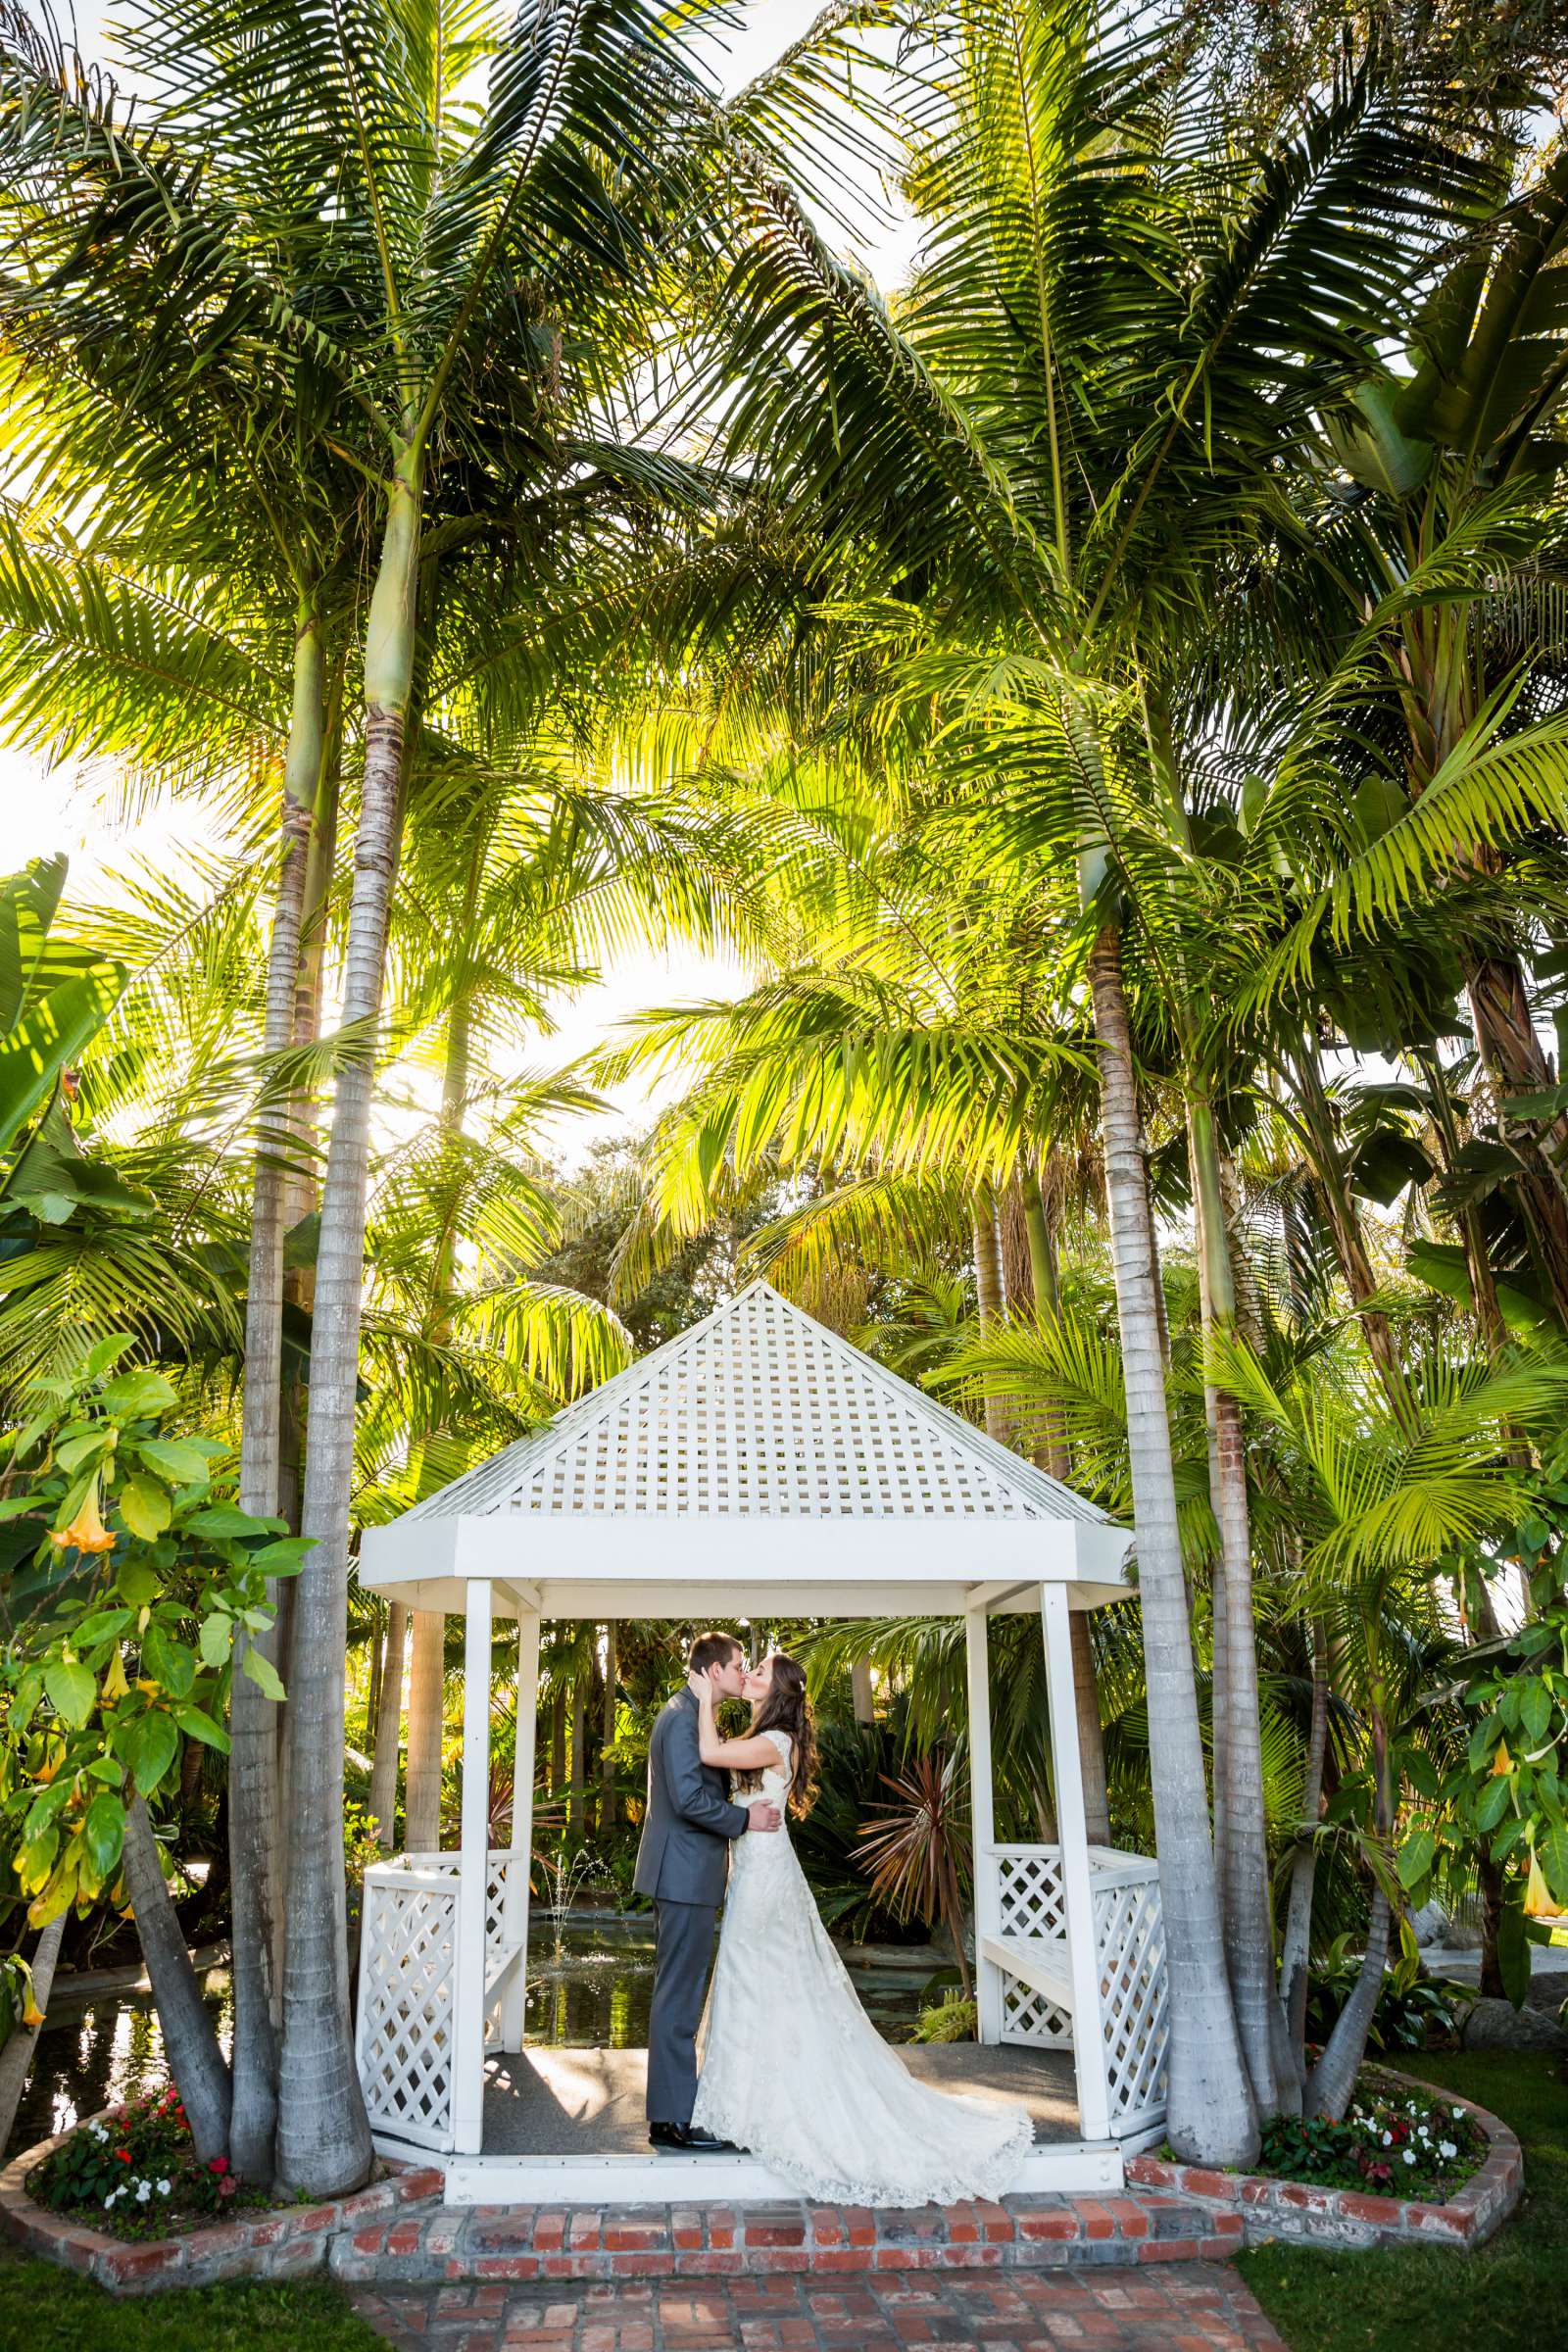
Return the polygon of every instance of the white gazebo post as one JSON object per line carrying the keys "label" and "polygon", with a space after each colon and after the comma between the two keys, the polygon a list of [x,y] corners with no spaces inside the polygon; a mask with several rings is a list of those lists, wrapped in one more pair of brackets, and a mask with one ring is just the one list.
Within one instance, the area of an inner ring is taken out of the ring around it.
{"label": "white gazebo post", "polygon": [[511,1857],[506,1886],[504,1927],[506,1947],[517,1953],[503,1998],[500,2046],[507,2052],[520,2052],[523,2046],[527,1977],[527,1946],[529,1927],[529,1884],[537,1725],[538,1678],[541,1621],[538,1612],[525,1610],[519,1617]]}
{"label": "white gazebo post", "polygon": [[987,1616],[983,1605],[965,1611],[965,1633],[970,1751],[971,1816],[975,1916],[975,1973],[979,2039],[984,2045],[1001,2042],[1004,2007],[1002,1974],[984,1950],[985,1937],[1001,1934],[1000,1887],[994,1851],[995,1834]]}
{"label": "white gazebo post", "polygon": [[1061,1583],[1041,1586],[1041,1609],[1069,1965],[1073,2001],[1073,2037],[1081,2132],[1087,2140],[1102,2140],[1109,2134],[1109,2108],[1095,1901],[1086,1826],[1072,1666],[1068,1599]]}
{"label": "white gazebo post", "polygon": [[492,1584],[488,1578],[471,1578],[466,1582],[461,1850],[455,1980],[452,2083],[453,2147],[456,2153],[478,2155],[482,2145],[483,2069],[489,1855],[488,1817]]}

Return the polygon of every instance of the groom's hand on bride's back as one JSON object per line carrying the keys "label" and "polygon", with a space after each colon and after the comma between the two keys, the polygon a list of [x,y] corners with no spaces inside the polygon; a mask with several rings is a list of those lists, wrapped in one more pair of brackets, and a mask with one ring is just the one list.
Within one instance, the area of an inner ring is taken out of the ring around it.
{"label": "groom's hand on bride's back", "polygon": [[765,1799],[760,1799],[748,1805],[749,1827],[751,1833],[777,1831],[781,1824],[781,1815],[777,1806]]}

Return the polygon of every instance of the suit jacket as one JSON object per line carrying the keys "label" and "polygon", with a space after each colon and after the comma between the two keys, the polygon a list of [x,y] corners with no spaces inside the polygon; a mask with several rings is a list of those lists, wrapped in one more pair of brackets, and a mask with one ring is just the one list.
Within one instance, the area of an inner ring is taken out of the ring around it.
{"label": "suit jacket", "polygon": [[637,1892],[669,1901],[717,1906],[723,1898],[728,1867],[728,1842],[748,1830],[748,1809],[727,1799],[724,1772],[700,1760],[698,1700],[688,1686],[671,1698],[658,1716],[650,1741],[647,1803],[634,1880]]}

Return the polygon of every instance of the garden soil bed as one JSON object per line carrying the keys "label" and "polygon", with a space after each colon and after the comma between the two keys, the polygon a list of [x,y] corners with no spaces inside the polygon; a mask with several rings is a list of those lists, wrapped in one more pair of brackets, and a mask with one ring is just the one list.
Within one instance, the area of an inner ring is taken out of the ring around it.
{"label": "garden soil bed", "polygon": [[27,2192],[27,2177],[72,2134],[65,2132],[19,2155],[0,2174],[0,2229],[17,2246],[82,2274],[112,2291],[144,2291],[155,2287],[203,2285],[244,2278],[294,2278],[326,2268],[331,2237],[376,2222],[391,2222],[404,2208],[439,2197],[443,2177],[432,2169],[387,2162],[383,2177],[352,2196],[317,2204],[294,2203],[262,2211],[242,2207],[230,2218],[177,2230],[165,2237],[126,2240],[95,2228],[81,2211],[55,2211],[41,2205]]}
{"label": "garden soil bed", "polygon": [[[1255,2175],[1213,2171],[1144,2154],[1127,2159],[1128,2183],[1134,2189],[1195,2200],[1214,2214],[1240,2214],[1246,2243],[1253,2245],[1278,2239],[1338,2249],[1432,2243],[1467,2251],[1485,2242],[1513,2211],[1523,2191],[1523,2159],[1517,2137],[1499,2119],[1456,2093],[1444,2090],[1440,2096],[1465,2111],[1487,2139],[1488,2153],[1479,2168],[1445,2201],[1437,2202]],[[1380,2067],[1382,2077],[1430,2098],[1432,2088]]]}

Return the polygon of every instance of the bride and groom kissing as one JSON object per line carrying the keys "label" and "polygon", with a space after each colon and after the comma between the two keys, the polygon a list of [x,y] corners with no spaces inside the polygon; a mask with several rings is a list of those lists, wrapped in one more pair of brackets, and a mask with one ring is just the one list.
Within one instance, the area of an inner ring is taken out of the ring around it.
{"label": "bride and groom kissing", "polygon": [[[796,1658],[776,1650],[752,1669],[734,1637],[706,1632],[689,1648],[686,1682],[658,1716],[650,1743],[647,1802],[634,1885],[655,1906],[657,1938],[648,2066],[649,2139],[658,2151],[754,2154],[802,2193],[827,2202],[906,2206],[999,2196],[1014,2183],[1034,2132],[1024,2109],[944,2093],[917,2082],[868,2019],[822,1922],[789,1837],[789,1818],[810,1808],[815,1740],[806,1676]],[[741,1738],[725,1738],[715,1720],[724,1698],[749,1699],[752,1724]],[[715,1918],[724,1905],[717,1958],[712,1953]]]}

